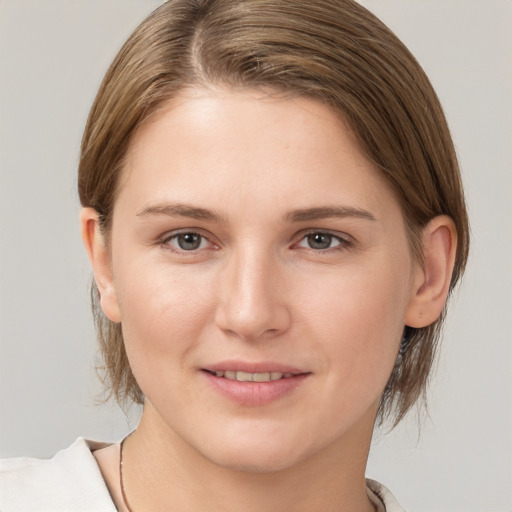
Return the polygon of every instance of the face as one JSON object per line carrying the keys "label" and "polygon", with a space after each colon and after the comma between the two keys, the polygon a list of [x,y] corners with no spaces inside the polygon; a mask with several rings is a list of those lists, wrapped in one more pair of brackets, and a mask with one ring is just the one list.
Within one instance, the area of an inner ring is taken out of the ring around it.
{"label": "face", "polygon": [[144,414],[177,443],[182,443],[215,464],[257,471],[282,469],[315,457],[344,454],[353,444],[369,442],[379,398],[393,368],[419,268],[411,255],[400,207],[392,192],[360,150],[344,123],[327,106],[308,98],[282,99],[251,91],[244,92],[197,90],[184,93],[140,130],[131,146],[114,210],[111,241],[112,294],[103,301],[104,310],[112,320],[121,322],[131,368],[147,399]]}

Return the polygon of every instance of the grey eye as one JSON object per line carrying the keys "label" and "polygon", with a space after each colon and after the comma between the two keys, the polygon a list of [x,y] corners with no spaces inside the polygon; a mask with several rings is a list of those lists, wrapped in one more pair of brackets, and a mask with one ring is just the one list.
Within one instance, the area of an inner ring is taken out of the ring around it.
{"label": "grey eye", "polygon": [[299,242],[298,246],[303,248],[316,250],[319,251],[326,250],[348,245],[348,242],[338,236],[325,232],[317,231],[319,232],[312,232],[307,235]]}
{"label": "grey eye", "polygon": [[312,233],[306,236],[308,246],[313,249],[320,250],[326,249],[330,248],[334,238],[332,235],[325,233]]}
{"label": "grey eye", "polygon": [[191,232],[187,233],[183,233],[173,236],[169,242],[171,244],[183,251],[191,251],[196,250],[203,247],[206,242],[203,236],[197,233]]}

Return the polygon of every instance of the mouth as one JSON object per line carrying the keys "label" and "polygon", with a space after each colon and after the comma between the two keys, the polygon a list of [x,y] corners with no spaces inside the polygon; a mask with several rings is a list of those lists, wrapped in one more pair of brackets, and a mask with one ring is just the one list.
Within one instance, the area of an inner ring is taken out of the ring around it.
{"label": "mouth", "polygon": [[202,369],[202,373],[206,376],[212,388],[226,398],[240,405],[251,407],[263,406],[287,396],[293,396],[297,388],[302,387],[302,383],[313,373],[282,365],[270,363],[251,364],[238,361],[221,363]]}
{"label": "mouth", "polygon": [[291,378],[299,374],[289,372],[285,373],[281,372],[263,372],[251,373],[242,371],[224,370],[215,371],[207,370],[203,370],[216,377],[243,382],[267,382]]}

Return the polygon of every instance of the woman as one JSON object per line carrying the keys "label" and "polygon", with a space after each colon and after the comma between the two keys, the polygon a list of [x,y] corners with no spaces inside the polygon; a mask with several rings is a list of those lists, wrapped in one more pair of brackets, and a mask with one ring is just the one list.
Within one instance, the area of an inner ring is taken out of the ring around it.
{"label": "woman", "polygon": [[120,444],[100,446],[80,440],[49,463],[5,462],[0,508],[31,510],[212,510],[402,510],[386,488],[363,477],[375,420],[397,423],[424,393],[448,296],[462,274],[467,256],[468,230],[463,194],[454,150],[439,102],[419,65],[393,34],[365,9],[350,1],[278,2],[274,0],[210,1],[171,0],[155,11],[131,36],[108,71],[94,104],[84,134],[79,173],[83,239],[96,277],[93,295],[98,331],[113,396],[145,404],[140,426]]}

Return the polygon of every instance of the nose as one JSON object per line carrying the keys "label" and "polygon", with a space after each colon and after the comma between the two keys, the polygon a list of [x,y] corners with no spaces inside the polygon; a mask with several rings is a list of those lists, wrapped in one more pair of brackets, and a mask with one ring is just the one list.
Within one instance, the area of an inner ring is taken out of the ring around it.
{"label": "nose", "polygon": [[271,338],[285,332],[289,327],[291,320],[290,310],[285,298],[285,288],[278,264],[269,255],[244,253],[234,254],[228,261],[220,278],[218,302],[215,318],[217,326],[227,334],[251,341]]}

